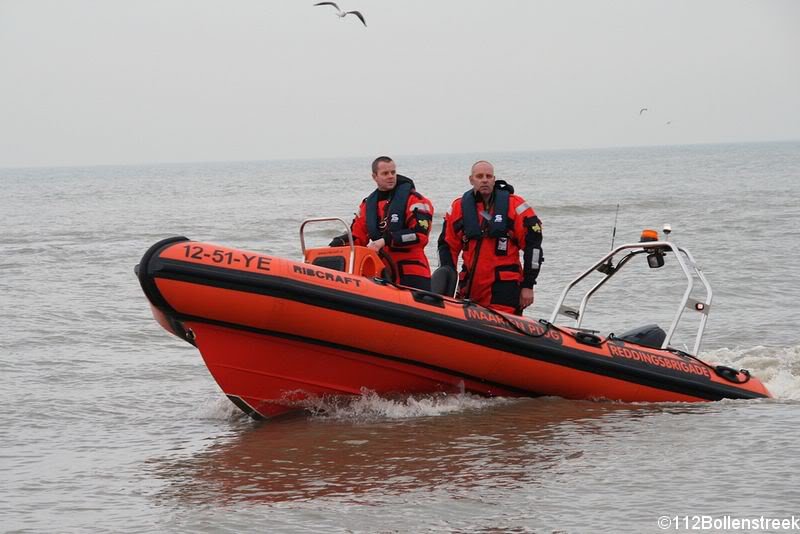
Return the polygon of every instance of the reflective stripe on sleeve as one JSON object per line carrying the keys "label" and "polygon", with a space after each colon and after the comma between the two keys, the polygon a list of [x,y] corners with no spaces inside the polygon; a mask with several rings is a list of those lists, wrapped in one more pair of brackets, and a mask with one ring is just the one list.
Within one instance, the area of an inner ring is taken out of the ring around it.
{"label": "reflective stripe on sleeve", "polygon": [[533,270],[539,270],[540,266],[541,249],[536,248],[532,250],[531,260],[530,263],[529,268]]}

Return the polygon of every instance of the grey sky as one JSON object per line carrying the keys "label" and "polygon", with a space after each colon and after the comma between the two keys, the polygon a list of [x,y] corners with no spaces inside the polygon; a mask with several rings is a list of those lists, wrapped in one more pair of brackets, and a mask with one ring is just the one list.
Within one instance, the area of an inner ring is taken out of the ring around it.
{"label": "grey sky", "polygon": [[353,17],[337,18],[329,6],[313,7],[314,0],[0,0],[0,166],[101,164],[180,161],[241,160],[495,151],[608,146],[800,139],[800,1],[706,1],[340,0],[340,7],[363,11],[368,29]]}

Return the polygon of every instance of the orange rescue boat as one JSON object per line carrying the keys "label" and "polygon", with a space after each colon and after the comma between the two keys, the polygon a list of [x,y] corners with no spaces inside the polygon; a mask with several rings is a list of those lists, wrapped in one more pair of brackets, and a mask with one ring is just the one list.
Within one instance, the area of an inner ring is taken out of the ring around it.
{"label": "orange rescue boat", "polygon": [[[711,289],[688,250],[647,235],[642,242],[616,247],[565,288],[549,321],[509,315],[438,293],[399,287],[383,278],[383,262],[373,251],[360,246],[306,249],[301,226],[303,262],[174,237],[157,242],[145,254],[135,271],[156,319],[168,331],[197,347],[220,388],[239,408],[258,420],[302,409],[307,398],[331,395],[358,395],[367,389],[383,395],[463,391],[486,396],[558,396],[571,399],[604,399],[624,401],[704,401],[771,397],[762,383],[746,371],[704,363],[697,356],[711,301]],[[687,275],[689,286],[668,333],[653,324],[619,336],[603,336],[580,325],[590,297],[635,256],[646,255],[649,266],[659,268],[670,253]],[[669,347],[669,343],[685,308],[702,314],[693,354]],[[563,304],[573,286],[597,270],[605,276],[585,294],[577,310]],[[689,297],[697,277],[707,289],[702,301]],[[572,327],[555,324],[560,314],[576,322]]]}

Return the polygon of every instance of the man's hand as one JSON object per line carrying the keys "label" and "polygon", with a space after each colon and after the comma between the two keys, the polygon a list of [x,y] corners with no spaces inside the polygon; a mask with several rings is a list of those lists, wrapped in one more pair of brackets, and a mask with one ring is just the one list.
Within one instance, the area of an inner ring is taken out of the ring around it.
{"label": "man's hand", "polygon": [[367,246],[367,248],[377,251],[381,250],[385,245],[385,238],[378,239],[380,240],[370,242]]}
{"label": "man's hand", "polygon": [[341,247],[349,245],[348,235],[346,233],[341,235],[334,237],[331,241],[328,246],[331,247]]}
{"label": "man's hand", "polygon": [[534,293],[533,288],[522,288],[520,294],[520,309],[524,309],[533,304],[534,300]]}

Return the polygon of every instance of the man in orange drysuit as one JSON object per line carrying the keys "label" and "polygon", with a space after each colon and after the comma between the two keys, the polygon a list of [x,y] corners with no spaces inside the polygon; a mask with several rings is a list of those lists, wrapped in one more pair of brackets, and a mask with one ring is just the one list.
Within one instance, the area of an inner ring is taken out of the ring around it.
{"label": "man in orange drysuit", "polygon": [[[438,242],[440,265],[456,269],[459,253],[463,253],[463,263],[459,279],[459,296],[493,309],[521,315],[523,309],[531,305],[534,299],[534,286],[543,260],[542,247],[542,225],[534,210],[519,196],[515,195],[513,187],[495,178],[493,166],[488,161],[478,161],[472,167],[469,179],[473,188],[454,201],[444,220],[444,227]],[[519,251],[523,250],[523,262],[520,266]]]}
{"label": "man in orange drysuit", "polygon": [[[375,159],[372,164],[372,176],[378,188],[362,201],[351,226],[351,230],[355,245],[365,246],[377,251],[383,250],[396,269],[397,276],[394,282],[402,285],[426,290],[430,290],[430,269],[428,260],[424,252],[431,226],[434,211],[431,202],[416,191],[412,180],[402,175],[397,175],[395,162],[387,156],[382,156]],[[335,237],[330,246],[348,245],[346,235]]]}

